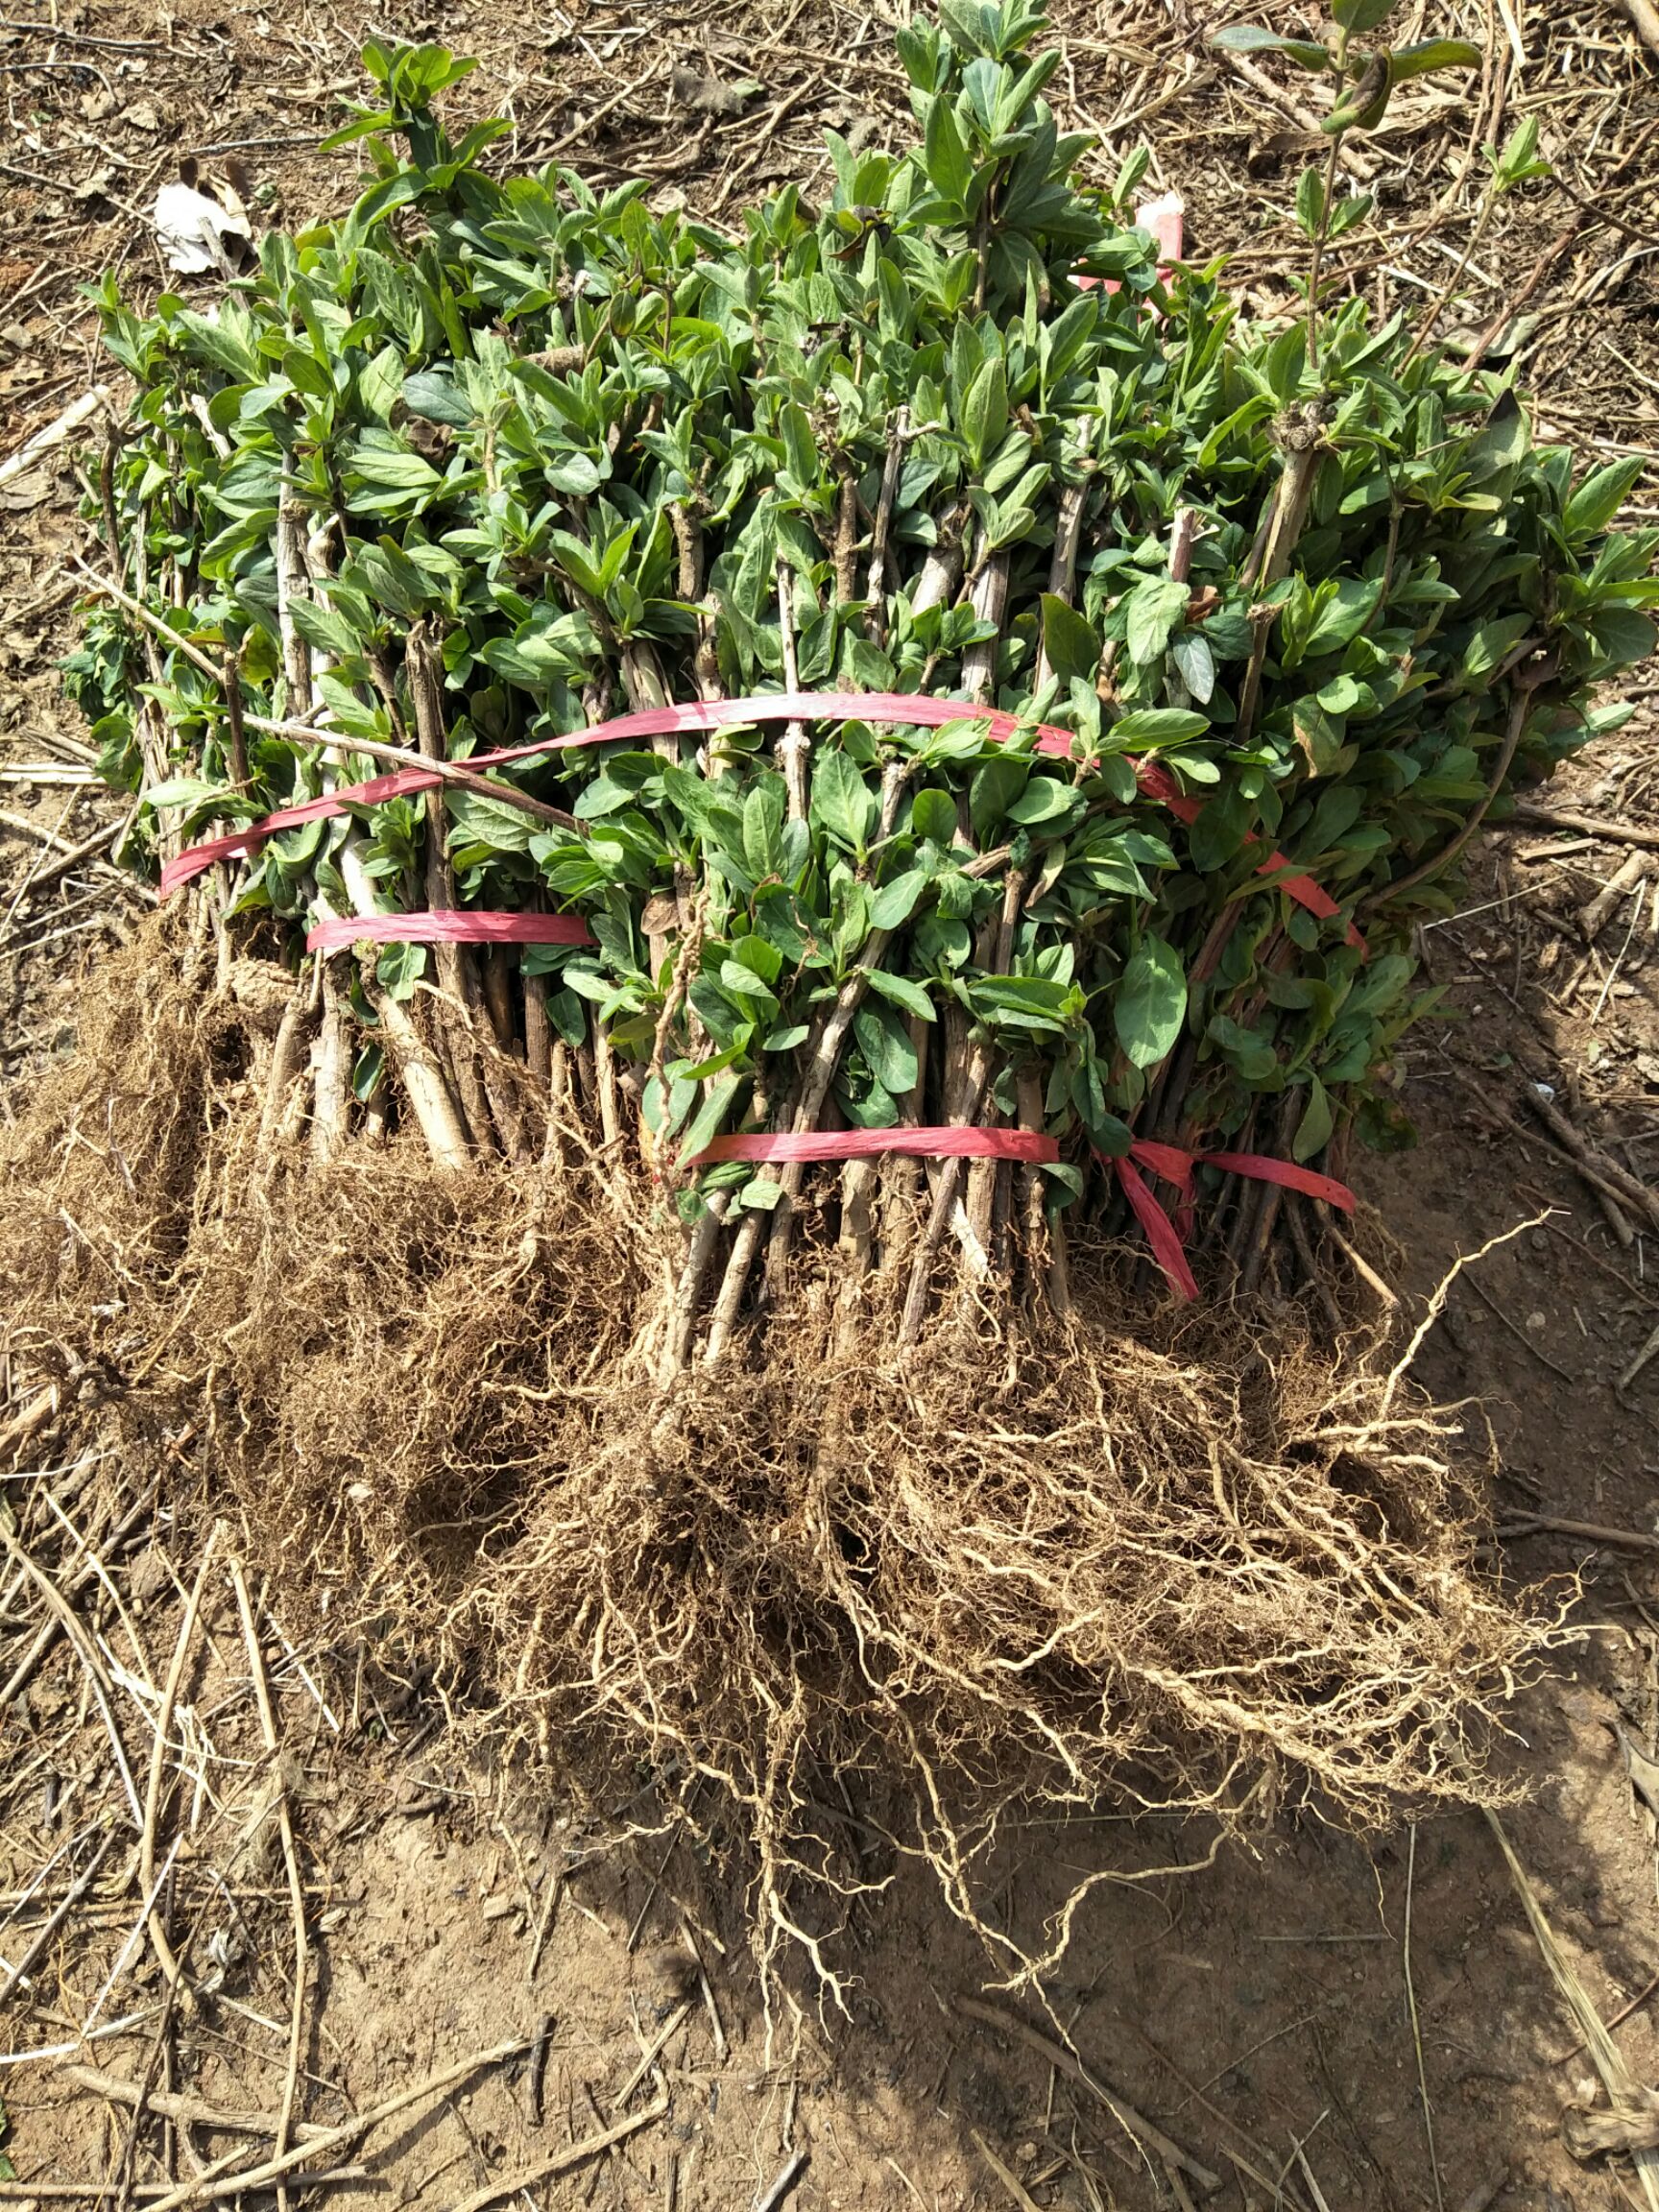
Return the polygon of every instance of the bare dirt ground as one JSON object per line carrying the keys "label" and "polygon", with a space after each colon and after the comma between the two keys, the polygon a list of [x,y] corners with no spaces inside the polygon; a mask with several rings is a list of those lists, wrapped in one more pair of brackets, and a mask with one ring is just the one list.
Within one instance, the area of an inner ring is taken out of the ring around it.
{"label": "bare dirt ground", "polygon": [[[1210,1829],[1108,1817],[1008,1838],[1005,1912],[1027,1932],[1082,1874],[1101,1871],[1050,1999],[1087,2077],[965,2002],[1054,2032],[1028,1997],[985,1995],[985,1960],[913,1867],[854,1919],[852,2017],[764,2015],[746,1957],[740,1900],[692,1852],[597,1853],[557,1799],[460,1761],[421,1683],[392,1686],[372,1653],[290,1644],[280,1586],[237,1597],[213,1561],[183,1678],[166,1688],[199,1567],[142,1491],[25,1431],[0,1374],[0,1866],[3,2202],[210,2202],[218,2162],[324,2129],[428,2085],[291,2188],[287,2203],[739,2205],[786,2176],[798,2206],[1158,2205],[1203,2200],[1204,2173],[1170,2165],[1107,2090],[1221,2180],[1217,2203],[1561,2212],[1643,2201],[1629,2170],[1570,2158],[1558,2124],[1595,2081],[1485,1820],[1471,1814],[1364,1840],[1282,1820],[1214,1858]],[[1584,1179],[1575,1147],[1647,1184],[1659,1133],[1659,909],[1652,878],[1624,886],[1591,942],[1579,914],[1659,825],[1658,682],[1635,686],[1642,711],[1542,800],[1591,816],[1599,834],[1518,822],[1493,838],[1460,918],[1427,934],[1451,1016],[1409,1039],[1399,1072],[1418,1148],[1356,1169],[1398,1253],[1390,1274],[1408,1322],[1460,1253],[1544,1217],[1455,1277],[1415,1371],[1496,1454],[1494,1562],[1519,1587],[1582,1575],[1551,1677],[1515,1704],[1509,1834],[1554,1933],[1639,2083],[1659,2080],[1659,1770],[1641,1764],[1659,1740],[1659,1362],[1635,1368],[1659,1321],[1659,1251],[1650,1218]],[[138,290],[158,281],[146,209],[182,154],[246,162],[260,219],[295,222],[349,195],[350,158],[317,156],[368,32],[434,36],[484,59],[467,101],[517,120],[505,161],[565,160],[597,180],[641,171],[716,216],[816,166],[823,125],[884,135],[905,127],[886,22],[854,4],[405,10],[17,1],[21,21],[0,24],[0,454],[12,453],[103,373],[79,284],[113,266]],[[1659,446],[1659,285],[1647,226],[1659,67],[1619,5],[1404,0],[1400,37],[1460,31],[1488,49],[1479,83],[1405,99],[1373,147],[1381,215],[1348,235],[1352,282],[1417,303],[1454,283],[1441,328],[1478,330],[1537,277],[1510,337],[1545,422],[1594,459]],[[53,672],[71,637],[77,492],[62,453],[0,489],[0,1112],[41,1056],[69,1048],[105,944],[129,932],[145,902],[77,849],[116,824]],[[1103,175],[1143,139],[1187,201],[1190,253],[1235,251],[1233,280],[1252,306],[1284,303],[1287,204],[1309,143],[1286,80],[1251,81],[1203,44],[1212,7],[1066,4],[1065,100],[1104,139]],[[1480,145],[1532,112],[1557,170],[1470,247]],[[164,1706],[171,1755],[192,1775],[135,1882],[105,1809],[149,1796],[146,1759]],[[176,1996],[135,1924],[148,1892],[189,1939],[193,1995]],[[165,1445],[210,1501],[211,1446],[186,1433]],[[560,2175],[548,2167],[628,2120],[636,2131]],[[1294,30],[1305,12],[1271,1],[1251,12]],[[755,85],[733,109],[699,81]],[[1659,512],[1659,450],[1636,509]],[[298,2008],[293,1887],[303,1901]]]}

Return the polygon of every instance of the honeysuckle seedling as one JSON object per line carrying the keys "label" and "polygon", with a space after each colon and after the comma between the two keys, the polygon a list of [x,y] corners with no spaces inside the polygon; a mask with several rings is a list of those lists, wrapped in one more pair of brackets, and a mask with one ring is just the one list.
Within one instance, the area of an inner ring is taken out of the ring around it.
{"label": "honeysuckle seedling", "polygon": [[[1575,477],[1565,449],[1535,445],[1524,400],[1353,300],[1326,306],[1319,257],[1370,205],[1332,192],[1343,134],[1376,127],[1395,84],[1477,59],[1451,39],[1389,48],[1386,7],[1346,0],[1323,43],[1238,29],[1224,41],[1281,52],[1330,84],[1331,156],[1296,192],[1311,256],[1305,314],[1282,328],[1244,325],[1218,273],[1166,269],[1129,213],[1136,162],[1104,193],[1078,179],[1086,139],[1059,129],[1030,7],[958,0],[895,35],[916,119],[908,149],[857,151],[834,134],[820,198],[788,185],[729,232],[561,169],[494,176],[489,124],[451,139],[433,105],[466,66],[435,45],[367,50],[379,97],[339,137],[367,150],[369,175],[340,220],[261,241],[259,267],[207,312],[172,294],[142,315],[101,286],[106,340],[136,385],[131,420],[95,507],[122,595],[96,603],[69,672],[113,781],[138,795],[138,861],[379,771],[387,748],[455,762],[520,750],[476,781],[313,818],[253,844],[228,883],[230,923],[297,965],[320,922],[440,906],[565,915],[589,939],[505,951],[402,941],[329,957],[321,987],[357,1034],[354,1094],[415,1112],[435,1149],[530,1154],[540,1120],[491,1053],[515,1056],[653,1175],[721,1286],[685,1313],[728,1334],[762,1267],[781,1271],[794,1213],[835,1173],[685,1165],[724,1134],[977,1119],[1052,1138],[1033,1220],[1112,1203],[1098,1166],[1151,1131],[1320,1159],[1352,1127],[1389,1141],[1399,1115],[1381,1070],[1425,1004],[1409,945],[1416,920],[1448,909],[1467,833],[1620,711],[1590,705],[1592,687],[1650,649],[1654,533],[1611,530],[1637,462]],[[941,698],[960,706],[942,727],[838,712],[562,750],[556,742],[622,712],[786,690]],[[1015,1261],[1010,1168],[965,1171],[967,1237],[998,1268]],[[1540,174],[1527,129],[1491,160],[1493,194]],[[443,1083],[422,1074],[416,1011],[434,1001]]]}

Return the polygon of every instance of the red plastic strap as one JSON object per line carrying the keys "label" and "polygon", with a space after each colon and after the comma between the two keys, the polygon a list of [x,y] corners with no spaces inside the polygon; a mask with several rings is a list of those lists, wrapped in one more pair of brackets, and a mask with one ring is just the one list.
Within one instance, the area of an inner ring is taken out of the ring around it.
{"label": "red plastic strap", "polygon": [[578,917],[534,913],[511,913],[477,910],[427,910],[414,913],[360,915],[327,920],[312,927],[306,938],[307,950],[333,950],[366,940],[376,942],[591,945],[596,940]]}
{"label": "red plastic strap", "polygon": [[[791,721],[842,721],[859,719],[878,724],[938,728],[956,721],[984,722],[994,741],[1004,741],[1022,725],[1015,715],[932,695],[789,692],[742,699],[695,702],[637,711],[591,727],[520,746],[472,755],[463,764],[473,773],[564,751],[663,735],[696,735],[721,729]],[[417,795],[440,788],[445,779],[413,765],[283,809],[234,832],[193,846],[162,868],[160,889],[163,897],[220,859],[245,856],[258,839],[285,829],[343,813],[349,805],[375,804],[394,797]],[[1074,741],[1072,733],[1039,724],[1034,750],[1041,754],[1070,757]]]}
{"label": "red plastic strap", "polygon": [[[898,1154],[920,1157],[1008,1160],[1032,1165],[1054,1164],[1061,1158],[1057,1141],[1042,1133],[957,1126],[803,1133],[754,1133],[717,1137],[685,1165],[696,1168],[733,1161],[753,1164],[830,1163]],[[1116,1176],[1165,1277],[1187,1302],[1197,1300],[1198,1287],[1174,1223],[1139,1170],[1142,1168],[1173,1184],[1190,1200],[1194,1168],[1202,1164],[1300,1191],[1353,1213],[1355,1194],[1333,1177],[1263,1155],[1226,1152],[1198,1154],[1152,1140],[1135,1140],[1126,1158],[1096,1157]]]}
{"label": "red plastic strap", "polygon": [[158,894],[163,899],[220,860],[247,857],[265,838],[316,820],[332,818],[345,810],[345,803],[370,805],[402,795],[410,790],[434,788],[440,779],[421,779],[412,783],[410,771],[395,771],[343,790],[338,790],[274,812],[240,830],[194,844],[162,865]]}
{"label": "red plastic strap", "polygon": [[1356,1211],[1356,1194],[1340,1181],[1312,1169],[1263,1155],[1219,1152],[1201,1155],[1204,1164],[1257,1180],[1275,1184],[1327,1202],[1351,1214]]}
{"label": "red plastic strap", "polygon": [[1195,1156],[1180,1147],[1151,1140],[1138,1139],[1131,1145],[1129,1158],[1158,1176],[1176,1185],[1187,1198],[1191,1196]]}
{"label": "red plastic strap", "polygon": [[835,1162],[898,1154],[932,1158],[975,1158],[1017,1161],[1031,1165],[1052,1164],[1061,1158],[1057,1141],[1042,1133],[951,1125],[932,1127],[900,1127],[848,1131],[734,1135],[716,1138],[685,1165],[696,1167],[738,1160],[757,1164]]}
{"label": "red plastic strap", "polygon": [[1188,1202],[1191,1200],[1193,1169],[1201,1165],[1286,1188],[1326,1201],[1352,1214],[1357,1202],[1352,1190],[1333,1177],[1270,1156],[1234,1152],[1190,1153],[1183,1148],[1148,1140],[1136,1140],[1127,1159],[1113,1159],[1109,1163],[1143,1230],[1160,1267],[1175,1289],[1190,1302],[1199,1295],[1173,1221],[1142,1179],[1135,1164],[1174,1184]]}
{"label": "red plastic strap", "polygon": [[[1138,781],[1142,792],[1160,802],[1190,828],[1204,810],[1205,801],[1182,790],[1170,774],[1155,761],[1142,760],[1137,767]],[[1322,921],[1337,918],[1340,905],[1310,877],[1302,873],[1283,875],[1277,887]],[[1275,849],[1258,868],[1256,874],[1266,877],[1293,867],[1286,855]],[[1367,952],[1366,941],[1352,921],[1346,928],[1346,941],[1363,954]],[[1245,844],[1261,843],[1255,832],[1246,834]]]}
{"label": "red plastic strap", "polygon": [[[872,693],[782,693],[743,699],[698,702],[639,711],[536,743],[474,755],[465,764],[474,772],[561,751],[660,735],[706,733],[717,728],[792,721],[862,720],[876,724],[941,727],[955,721],[984,722],[994,741],[1006,741],[1022,725],[1014,715],[935,696]],[[163,898],[218,861],[247,856],[265,836],[360,806],[440,788],[444,779],[413,766],[366,781],[274,813],[239,830],[197,844],[162,866],[159,893]],[[1190,826],[1205,803],[1183,792],[1168,772],[1153,760],[1135,763],[1139,786]],[[1337,904],[1310,877],[1285,876],[1279,887],[1321,920],[1339,913]],[[1037,725],[1034,749],[1038,754],[1070,758],[1075,740],[1072,733],[1048,725]],[[1272,875],[1292,866],[1284,854],[1273,852],[1258,872]],[[1351,924],[1347,938],[1363,951],[1364,941]]]}
{"label": "red plastic strap", "polygon": [[1198,1287],[1176,1231],[1168,1215],[1129,1159],[1116,1158],[1110,1163],[1126,1198],[1145,1235],[1155,1260],[1167,1280],[1185,1300],[1191,1303],[1199,1297]]}

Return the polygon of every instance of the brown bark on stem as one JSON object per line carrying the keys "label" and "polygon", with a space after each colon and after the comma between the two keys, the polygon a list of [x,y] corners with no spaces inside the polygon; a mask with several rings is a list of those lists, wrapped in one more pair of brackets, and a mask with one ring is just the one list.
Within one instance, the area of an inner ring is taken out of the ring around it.
{"label": "brown bark on stem", "polygon": [[614,1054],[608,1033],[595,1019],[594,1025],[594,1063],[602,1141],[607,1148],[616,1143],[621,1134]]}
{"label": "brown bark on stem", "polygon": [[[785,781],[789,820],[805,822],[808,816],[807,768],[812,745],[805,725],[798,721],[788,722],[775,748],[775,757]],[[791,693],[800,689],[792,603],[792,575],[785,564],[780,559],[776,571],[777,601],[785,689]]]}
{"label": "brown bark on stem", "polygon": [[[1306,520],[1314,480],[1324,450],[1324,402],[1314,401],[1279,426],[1285,460],[1266,524],[1243,574],[1243,580],[1263,596],[1286,575]],[[1269,637],[1276,616],[1276,609],[1260,606],[1252,610],[1253,645],[1241,689],[1234,743],[1243,746],[1251,734],[1259,707],[1261,686]]]}
{"label": "brown bark on stem", "polygon": [[[494,1149],[494,1125],[479,1067],[472,1019],[477,1001],[476,979],[463,947],[440,943],[432,948],[434,967],[442,998],[439,1024],[453,1073],[457,1099],[475,1145],[485,1154]],[[419,750],[425,760],[446,759],[447,743],[440,680],[424,623],[418,622],[410,631],[406,645],[408,681]],[[425,896],[429,910],[454,909],[457,902],[455,880],[446,842],[446,812],[441,788],[425,794]]]}
{"label": "brown bark on stem", "polygon": [[276,539],[276,568],[278,626],[288,714],[308,712],[312,703],[310,647],[294,623],[292,609],[296,600],[307,596],[306,515],[295,490],[291,463],[285,458],[282,465]]}
{"label": "brown bark on stem", "polygon": [[877,645],[884,645],[887,637],[886,596],[888,586],[888,553],[892,521],[909,430],[910,413],[907,405],[898,407],[889,424],[886,455],[871,538],[866,596],[865,633]]}
{"label": "brown bark on stem", "polygon": [[[1239,1287],[1246,1294],[1253,1294],[1260,1285],[1273,1232],[1286,1194],[1283,1186],[1263,1182],[1257,1187],[1253,1217],[1243,1239]],[[1282,1153],[1290,1141],[1297,1111],[1297,1094],[1287,1092],[1281,1103],[1275,1125],[1275,1150]]]}
{"label": "brown bark on stem", "polygon": [[924,561],[911,602],[913,613],[919,613],[952,600],[961,581],[964,559],[965,508],[953,508],[938,524],[938,536]]}
{"label": "brown bark on stem", "polygon": [[[880,963],[893,932],[878,929],[867,940],[860,968],[843,983],[835,1004],[812,1045],[792,1125],[794,1133],[805,1133],[817,1127],[848,1032],[866,993],[868,971]],[[715,1362],[729,1342],[764,1228],[765,1216],[750,1212],[739,1229],[716,1302],[704,1355],[706,1362]],[[800,1192],[805,1171],[802,1163],[786,1163],[776,1177],[782,1193],[772,1213],[772,1220],[792,1208]]]}
{"label": "brown bark on stem", "polygon": [[298,997],[282,1013],[275,1039],[261,1116],[259,1141],[262,1150],[275,1142],[286,1117],[287,1106],[307,1058],[311,1016],[303,1000]]}
{"label": "brown bark on stem", "polygon": [[547,1081],[548,1095],[546,1127],[542,1154],[543,1163],[565,1163],[567,1159],[563,1124],[565,1116],[573,1113],[571,1064],[569,1048],[564,1038],[553,1041],[550,1048]]}
{"label": "brown bark on stem", "polygon": [[837,517],[832,550],[837,602],[845,607],[855,601],[857,587],[858,509],[856,469],[849,457],[837,456],[836,465],[842,472],[837,500]]}
{"label": "brown bark on stem", "polygon": [[[1041,1282],[1047,1249],[1046,1222],[1042,1167],[1027,1165],[1021,1169],[1021,1214],[1026,1263],[1034,1283]],[[1017,1086],[1019,1126],[1022,1131],[1041,1134],[1044,1128],[1044,1089],[1041,1071],[1032,1066],[1021,1070]]]}
{"label": "brown bark on stem", "polygon": [[[397,1070],[411,1109],[436,1166],[447,1171],[462,1171],[472,1163],[470,1147],[441,1060],[422,1036],[408,1007],[397,1000],[377,982],[373,959],[361,969],[360,986],[377,1020],[389,1060]],[[340,851],[339,865],[355,910],[371,912],[374,895],[354,842],[350,840]],[[318,901],[319,913],[327,913],[326,902]]]}
{"label": "brown bark on stem", "polygon": [[996,626],[993,635],[968,648],[962,659],[961,688],[972,700],[988,705],[995,702],[997,661],[1009,587],[1009,554],[1006,548],[987,554],[982,545],[979,556],[979,566],[970,597],[975,616]]}
{"label": "brown bark on stem", "polygon": [[697,608],[698,640],[693,659],[693,672],[699,697],[707,701],[723,696],[715,634],[714,613],[702,605],[705,570],[704,542],[694,502],[671,505],[669,515],[678,551],[677,589],[683,604]]}
{"label": "brown bark on stem", "polygon": [[701,1286],[709,1270],[733,1194],[725,1189],[712,1194],[693,1232],[672,1309],[661,1375],[663,1387],[688,1364]]}
{"label": "brown bark on stem", "polygon": [[547,1010],[547,979],[545,975],[534,974],[522,976],[524,1012],[524,1049],[526,1066],[532,1077],[544,1086],[551,1086],[553,1041]]}
{"label": "brown bark on stem", "polygon": [[[1081,535],[1083,516],[1091,480],[1086,474],[1079,482],[1065,486],[1059,496],[1047,590],[1070,605],[1074,601],[1075,568]],[[1046,643],[1040,638],[1033,688],[1040,690],[1052,675]],[[1077,467],[1085,468],[1095,428],[1091,421],[1081,427],[1076,449]]]}
{"label": "brown bark on stem", "polygon": [[483,955],[485,1001],[497,1046],[503,1054],[514,1056],[519,1049],[512,1000],[512,974],[511,957],[506,947],[495,945],[488,948]]}
{"label": "brown bark on stem", "polygon": [[228,751],[232,782],[239,791],[248,787],[249,768],[241,692],[239,656],[232,650],[227,649],[223,678],[228,729]]}
{"label": "brown bark on stem", "polygon": [[[893,1274],[902,1251],[907,1249],[923,1166],[914,1156],[894,1155],[881,1163],[880,1253],[879,1271],[884,1278]],[[914,1086],[899,1103],[901,1126],[919,1127],[925,1112],[929,1057],[937,1025],[912,1015],[908,1032],[918,1070]]]}
{"label": "brown bark on stem", "polygon": [[[1005,613],[1009,577],[1009,553],[1005,550],[981,558],[982,565],[973,589],[972,603],[978,617],[997,626],[990,637],[970,648],[962,662],[963,688],[980,704],[994,705],[996,668]],[[997,1184],[1007,1172],[994,1162],[975,1162],[967,1173],[966,1239],[971,1260],[990,1251]],[[990,964],[996,973],[1006,973],[1024,879],[1010,876],[1006,881],[1002,918],[991,935]],[[1020,884],[1010,909],[1007,897]]]}
{"label": "brown bark on stem", "polygon": [[[932,1266],[946,1230],[952,1219],[963,1184],[964,1160],[957,1158],[945,1162],[923,1236],[913,1262],[899,1332],[900,1346],[912,1346],[919,1335],[926,1309]],[[992,1072],[992,1047],[986,1043],[974,1047],[958,1111],[950,1118],[961,1124],[973,1123],[980,1112]],[[1025,878],[1021,871],[1012,871],[1006,880],[997,943],[998,956],[1005,959],[1023,896]]]}
{"label": "brown bark on stem", "polygon": [[314,1099],[311,1129],[312,1159],[320,1166],[325,1166],[343,1151],[349,1135],[349,1079],[350,1057],[347,1019],[329,961],[322,966],[320,1029],[313,1050]]}

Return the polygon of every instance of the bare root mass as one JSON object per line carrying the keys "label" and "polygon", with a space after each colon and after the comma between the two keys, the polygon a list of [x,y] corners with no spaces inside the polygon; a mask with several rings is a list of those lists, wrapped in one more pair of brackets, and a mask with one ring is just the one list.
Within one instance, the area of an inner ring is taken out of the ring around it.
{"label": "bare root mass", "polygon": [[207,956],[152,943],[105,974],[81,1052],[53,1071],[4,1142],[0,1248],[14,1381],[76,1381],[135,1463],[166,1443],[236,1507],[294,1606],[349,1651],[358,1637],[431,1671],[457,1713],[546,1757],[596,1810],[637,1799],[643,1781],[719,1823],[754,1876],[762,1949],[790,1933],[818,1944],[866,1867],[841,1820],[854,1788],[885,1835],[935,1864],[958,1911],[976,1917],[977,1873],[1007,1817],[1107,1803],[1205,1809],[1226,1820],[1291,1796],[1367,1821],[1416,1798],[1494,1793],[1483,1747],[1536,1635],[1475,1572],[1478,1497],[1451,1461],[1452,1424],[1383,1391],[1379,1346],[1332,1361],[1290,1325],[1162,1317],[1129,1297],[1112,1253],[1074,1249],[1071,1315],[961,1293],[913,1353],[892,1354],[903,1269],[867,1276],[850,1317],[832,1241],[809,1218],[788,1302],[723,1358],[660,1383],[680,1245],[645,1181],[606,1157],[441,1178],[412,1140],[319,1167],[260,1122],[271,1026],[213,981]]}

